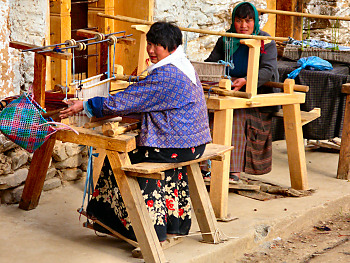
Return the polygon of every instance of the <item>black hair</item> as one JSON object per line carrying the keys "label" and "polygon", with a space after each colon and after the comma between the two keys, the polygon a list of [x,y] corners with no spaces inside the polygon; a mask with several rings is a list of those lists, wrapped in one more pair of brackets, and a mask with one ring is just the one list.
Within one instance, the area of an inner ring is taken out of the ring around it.
{"label": "black hair", "polygon": [[255,13],[253,7],[248,3],[243,3],[236,9],[235,13],[235,17],[241,18],[243,19],[247,18],[251,18],[255,19]]}
{"label": "black hair", "polygon": [[146,37],[147,41],[152,43],[161,45],[165,49],[167,48],[169,52],[171,52],[177,48],[178,46],[182,44],[182,35],[181,31],[177,25],[167,22],[155,22],[150,28],[150,29],[146,35]]}

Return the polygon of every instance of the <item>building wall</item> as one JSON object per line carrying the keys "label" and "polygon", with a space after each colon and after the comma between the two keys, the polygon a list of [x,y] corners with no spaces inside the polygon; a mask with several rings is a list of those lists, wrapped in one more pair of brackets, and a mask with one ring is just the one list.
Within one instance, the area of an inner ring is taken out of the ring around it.
{"label": "building wall", "polygon": [[[175,2],[164,0],[155,0],[155,4],[154,21],[169,21],[176,22],[178,26],[185,27],[205,29],[215,31],[224,31],[230,28],[231,22],[231,17],[233,6],[241,0],[206,0],[180,0]],[[184,44],[186,48],[186,52],[191,60],[202,61],[207,58],[215,44],[219,36],[204,35],[188,32],[184,34]],[[253,0],[252,3],[257,7],[262,8],[266,8],[266,0]],[[261,24],[262,26],[266,23],[267,15],[262,18]]]}
{"label": "building wall", "polygon": [[46,17],[48,0],[38,0],[34,1],[30,0],[0,0],[0,70],[1,74],[0,79],[0,98],[17,94],[19,93],[21,87],[26,90],[33,81],[33,64],[34,62],[32,53],[23,53],[15,49],[9,48],[9,41],[18,41],[38,45],[42,45],[46,32]]}

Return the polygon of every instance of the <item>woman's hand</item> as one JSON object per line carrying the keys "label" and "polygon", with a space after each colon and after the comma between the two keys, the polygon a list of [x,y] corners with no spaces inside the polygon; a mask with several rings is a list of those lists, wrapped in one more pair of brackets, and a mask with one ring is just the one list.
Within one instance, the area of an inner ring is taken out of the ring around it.
{"label": "woman's hand", "polygon": [[239,78],[235,79],[232,83],[232,87],[234,87],[234,89],[232,90],[236,91],[239,91],[245,84],[246,86],[246,79],[244,78]]}
{"label": "woman's hand", "polygon": [[64,102],[69,106],[66,110],[60,111],[60,113],[59,117],[62,118],[66,118],[75,114],[83,110],[83,101],[79,100],[69,100]]}

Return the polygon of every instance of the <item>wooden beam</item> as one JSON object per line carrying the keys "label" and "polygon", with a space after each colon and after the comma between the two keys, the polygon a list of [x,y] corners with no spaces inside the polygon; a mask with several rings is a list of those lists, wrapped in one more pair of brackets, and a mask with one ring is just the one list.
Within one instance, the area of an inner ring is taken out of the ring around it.
{"label": "wooden beam", "polygon": [[136,138],[135,140],[136,135],[122,135],[115,137],[108,137],[98,133],[96,131],[82,128],[80,127],[74,127],[75,130],[79,132],[79,135],[72,131],[68,130],[60,130],[56,132],[57,140],[61,140],[63,142],[68,142],[96,147],[97,148],[103,148],[107,150],[111,150],[123,152],[127,152],[131,151],[136,148]]}
{"label": "wooden beam", "polygon": [[21,199],[19,204],[19,208],[25,210],[30,210],[36,208],[38,204],[46,176],[47,170],[49,166],[54,145],[55,145],[55,135],[54,135],[41,146],[34,153],[25,184]]}
{"label": "wooden beam", "polygon": [[[232,37],[240,38],[245,39],[251,39],[266,40],[287,41],[288,39],[289,38],[283,37],[276,37],[264,36],[250,35],[235,33],[228,33],[225,31],[214,31],[199,29],[192,28],[178,27],[183,31],[192,32],[196,33],[214,35]],[[104,14],[102,13],[97,14],[102,17],[118,20],[132,23],[136,24],[147,25],[152,25],[154,22],[124,16],[118,15],[113,16]]]}
{"label": "wooden beam", "polygon": [[145,262],[158,263],[166,262],[165,256],[161,247],[151,219],[145,204],[145,201],[141,193],[140,187],[136,178],[134,177],[128,177],[120,168],[123,166],[132,164],[129,159],[127,153],[118,153],[114,151],[107,151],[107,155],[115,178],[126,207],[129,216],[132,224],[132,226],[142,253]]}
{"label": "wooden beam", "polygon": [[[291,187],[297,190],[307,190],[308,186],[305,153],[303,138],[303,134],[302,130],[300,108],[300,104],[293,104],[289,105],[282,105],[284,116],[284,126],[287,145],[288,160],[290,173]],[[293,92],[294,80],[288,79],[285,83],[285,92]]]}
{"label": "wooden beam", "polygon": [[[51,37],[50,42],[53,44],[58,43],[62,43],[71,38],[71,0],[61,0],[50,3],[50,25]],[[57,84],[61,85],[68,86],[72,79],[71,74],[71,60],[63,61],[60,58],[54,57],[51,60],[51,84],[53,88]],[[68,76],[65,75],[68,70]],[[66,68],[68,63],[68,69]],[[68,79],[68,81],[65,80]]]}
{"label": "wooden beam", "polygon": [[340,151],[338,165],[337,173],[337,177],[338,179],[342,179],[349,180],[350,178],[350,83],[347,83],[342,85],[342,92],[346,94],[346,98],[344,114],[344,120],[342,133]]}
{"label": "wooden beam", "polygon": [[[276,22],[276,37],[286,37],[290,36],[297,40],[302,40],[302,35],[303,31],[302,26],[302,18],[298,17],[283,15],[277,15]],[[276,9],[279,10],[298,12],[302,12],[303,4],[303,0],[277,0],[276,5]]]}
{"label": "wooden beam", "polygon": [[283,15],[287,16],[306,17],[320,19],[333,20],[337,20],[350,21],[350,16],[337,16],[325,15],[313,14],[301,12],[296,12],[280,10],[271,9],[267,8],[268,9],[263,9],[257,8],[258,11],[262,13],[275,14]]}

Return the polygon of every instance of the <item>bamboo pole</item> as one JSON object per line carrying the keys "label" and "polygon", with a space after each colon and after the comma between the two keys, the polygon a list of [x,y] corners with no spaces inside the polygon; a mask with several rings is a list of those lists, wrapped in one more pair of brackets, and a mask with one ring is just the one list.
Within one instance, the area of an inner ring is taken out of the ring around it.
{"label": "bamboo pole", "polygon": [[298,12],[286,11],[279,10],[263,9],[257,8],[257,11],[263,13],[268,13],[282,15],[296,16],[303,17],[308,17],[313,18],[324,19],[339,20],[350,21],[350,16],[341,17],[339,16],[321,15]]}
{"label": "bamboo pole", "polygon": [[[284,41],[288,41],[288,38],[280,37],[262,36],[233,33],[228,33],[224,31],[212,31],[208,30],[191,28],[179,27],[181,31],[185,31],[203,34],[216,35],[222,36],[239,38],[248,39],[267,40]],[[102,13],[98,13],[98,16],[113,19],[132,23],[146,25],[152,25],[154,22],[124,16],[118,15],[113,16]]]}

